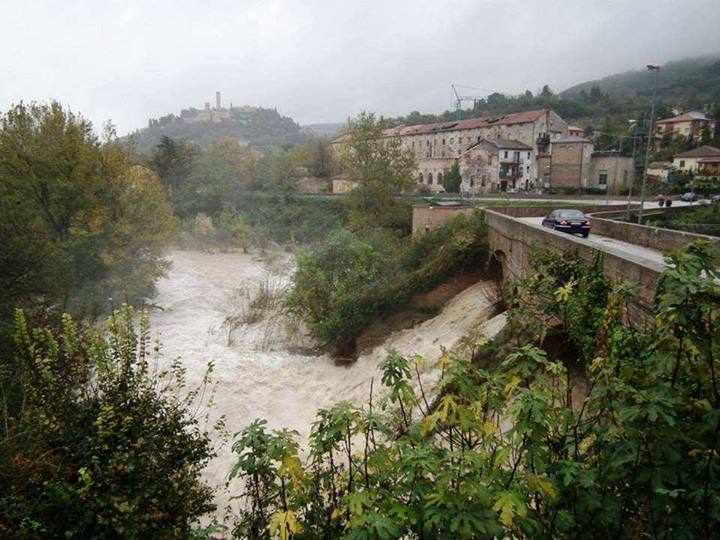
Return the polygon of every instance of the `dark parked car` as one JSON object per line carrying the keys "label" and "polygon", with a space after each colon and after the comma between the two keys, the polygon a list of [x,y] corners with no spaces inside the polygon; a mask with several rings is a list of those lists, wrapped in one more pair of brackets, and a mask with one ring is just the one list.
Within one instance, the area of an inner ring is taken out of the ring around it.
{"label": "dark parked car", "polygon": [[569,210],[555,210],[543,219],[542,225],[555,230],[575,234],[580,234],[584,237],[588,236],[590,232],[590,221],[580,210]]}
{"label": "dark parked car", "polygon": [[698,196],[697,193],[693,192],[686,192],[681,196],[681,200],[685,202],[693,202],[698,200]]}

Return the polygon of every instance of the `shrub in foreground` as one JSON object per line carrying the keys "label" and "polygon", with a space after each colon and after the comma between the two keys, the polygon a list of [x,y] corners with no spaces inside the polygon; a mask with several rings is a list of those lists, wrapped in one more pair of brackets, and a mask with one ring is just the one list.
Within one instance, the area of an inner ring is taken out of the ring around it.
{"label": "shrub in foreground", "polygon": [[[183,372],[177,364],[165,372],[157,372],[154,345],[150,342],[147,317],[141,319],[139,336],[134,329],[132,312],[128,307],[112,314],[104,331],[80,327],[67,315],[60,329],[29,324],[21,310],[16,313],[14,359],[3,358],[0,376],[3,404],[0,446],[0,537],[36,539],[44,538],[187,538],[196,519],[213,509],[211,490],[200,481],[200,472],[212,455],[209,437],[192,414],[199,394],[184,388]],[[8,396],[19,397],[9,403]]]}

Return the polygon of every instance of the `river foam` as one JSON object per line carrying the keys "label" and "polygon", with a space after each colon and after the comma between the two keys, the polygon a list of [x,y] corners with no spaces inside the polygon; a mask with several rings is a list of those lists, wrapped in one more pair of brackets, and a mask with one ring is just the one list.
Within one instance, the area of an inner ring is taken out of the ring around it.
{"label": "river foam", "polygon": [[[237,308],[233,300],[239,293],[270,279],[276,288],[285,285],[292,267],[291,260],[285,256],[275,257],[271,264],[255,254],[225,253],[212,254],[194,251],[174,251],[168,255],[173,264],[166,278],[159,281],[156,303],[162,310],[153,313],[151,323],[162,344],[162,363],[179,358],[186,369],[189,387],[197,386],[202,380],[209,361],[215,362],[214,379],[217,383],[215,402],[210,416],[214,419],[223,415],[229,432],[235,434],[257,418],[265,418],[271,428],[285,427],[299,431],[301,444],[306,440],[317,409],[329,407],[343,399],[360,404],[368,399],[372,378],[379,380],[378,364],[390,346],[407,355],[421,354],[428,362],[422,376],[425,389],[431,388],[440,374],[433,366],[441,354],[441,347],[456,348],[468,333],[477,330],[493,335],[503,323],[502,317],[497,317],[484,324],[493,314],[492,285],[482,282],[472,286],[451,300],[438,316],[410,329],[393,333],[383,345],[360,356],[356,362],[348,366],[339,366],[327,355],[312,356],[291,352],[298,348],[287,346],[299,342],[307,343],[307,336],[286,334],[276,328],[268,339],[267,321],[237,327],[230,341],[225,321]],[[217,440],[218,454],[205,471],[206,481],[218,490],[216,496],[221,520],[230,502],[230,494],[224,488],[233,460],[229,442]],[[230,485],[233,496],[239,494],[239,486]],[[277,326],[278,318],[274,315],[269,322]],[[279,340],[268,344],[276,333]]]}

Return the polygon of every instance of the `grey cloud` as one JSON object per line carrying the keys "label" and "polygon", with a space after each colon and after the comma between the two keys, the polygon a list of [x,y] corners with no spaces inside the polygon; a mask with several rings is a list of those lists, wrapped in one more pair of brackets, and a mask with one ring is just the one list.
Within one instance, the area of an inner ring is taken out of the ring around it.
{"label": "grey cloud", "polygon": [[5,0],[0,44],[3,72],[0,81],[0,111],[17,101],[56,99],[81,112],[97,125],[112,118],[121,134],[145,125],[147,119],[211,100],[216,89],[222,90],[225,102],[273,107],[303,123],[341,120],[366,108],[388,116],[413,111],[438,112],[451,107],[450,83],[455,82],[508,93],[536,90],[546,83],[557,90],[591,78],[695,54],[720,51],[720,1],[631,1],[549,1],[398,0],[392,1],[255,0],[195,2],[187,1],[74,1],[70,2]]}

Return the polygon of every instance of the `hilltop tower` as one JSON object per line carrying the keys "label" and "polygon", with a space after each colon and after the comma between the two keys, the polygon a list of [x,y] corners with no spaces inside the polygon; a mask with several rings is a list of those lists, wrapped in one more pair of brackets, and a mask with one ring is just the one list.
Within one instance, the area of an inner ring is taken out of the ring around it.
{"label": "hilltop tower", "polygon": [[220,91],[216,91],[216,109],[219,110],[221,109],[221,93]]}

